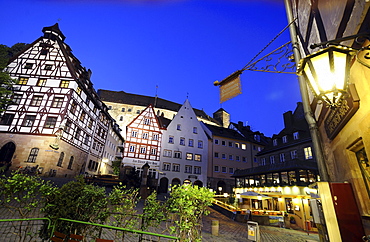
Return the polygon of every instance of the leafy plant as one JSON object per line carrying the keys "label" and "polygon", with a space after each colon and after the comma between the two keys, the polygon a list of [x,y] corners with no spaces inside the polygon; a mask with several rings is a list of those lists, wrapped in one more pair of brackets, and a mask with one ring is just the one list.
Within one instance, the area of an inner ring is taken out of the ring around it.
{"label": "leafy plant", "polygon": [[201,241],[202,216],[209,214],[208,206],[212,205],[212,201],[214,194],[209,189],[202,187],[187,185],[185,184],[181,186],[175,186],[172,190],[169,198],[167,202],[167,210],[173,214],[172,218],[175,225],[170,227],[171,233],[180,238],[181,241]]}
{"label": "leafy plant", "polygon": [[[10,177],[1,176],[0,183],[0,202],[3,207],[7,208],[12,218],[21,218],[23,219],[32,217],[33,211],[42,207],[47,203],[47,198],[55,192],[56,188],[52,186],[50,182],[46,182],[38,177],[13,172]],[[19,222],[16,227],[17,234],[19,241],[25,241],[27,236],[31,237],[35,236],[31,232],[31,226],[23,226],[25,222]],[[16,226],[14,222],[12,226]]]}

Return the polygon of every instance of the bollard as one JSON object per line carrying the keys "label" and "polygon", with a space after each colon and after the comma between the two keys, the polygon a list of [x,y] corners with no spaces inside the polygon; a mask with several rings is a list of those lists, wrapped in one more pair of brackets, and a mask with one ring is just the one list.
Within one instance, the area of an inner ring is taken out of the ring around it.
{"label": "bollard", "polygon": [[219,221],[217,220],[212,220],[211,224],[212,226],[212,235],[218,236],[219,234]]}

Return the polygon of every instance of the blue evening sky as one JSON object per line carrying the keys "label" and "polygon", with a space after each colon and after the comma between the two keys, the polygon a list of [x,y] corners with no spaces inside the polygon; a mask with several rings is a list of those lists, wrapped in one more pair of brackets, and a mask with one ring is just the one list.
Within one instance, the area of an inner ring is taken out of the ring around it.
{"label": "blue evening sky", "polygon": [[[104,89],[153,96],[157,93],[159,97],[182,104],[187,97],[194,108],[203,109],[210,116],[221,107],[231,114],[231,121],[235,122],[242,121],[256,131],[260,131],[269,136],[279,132],[283,127],[283,113],[295,109],[297,102],[301,100],[297,78],[291,74],[276,74],[246,71],[241,75],[242,85],[242,94],[220,105],[218,87],[213,86],[214,81],[223,79],[235,71],[241,69],[281,31],[287,24],[283,0],[124,0],[0,0],[0,19],[1,25],[0,43],[9,46],[19,42],[30,43],[42,35],[42,27],[54,25],[58,21],[61,30],[66,37],[65,42],[71,47],[74,54],[87,69],[91,69],[93,74],[91,79],[96,89]],[[290,40],[288,29],[263,53],[261,57]]]}

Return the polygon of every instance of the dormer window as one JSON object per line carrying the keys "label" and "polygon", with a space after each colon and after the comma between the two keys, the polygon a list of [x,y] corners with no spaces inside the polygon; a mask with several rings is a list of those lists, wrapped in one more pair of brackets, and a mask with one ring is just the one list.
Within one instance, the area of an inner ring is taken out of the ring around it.
{"label": "dormer window", "polygon": [[44,68],[46,70],[52,70],[52,65],[50,64],[46,64]]}
{"label": "dormer window", "polygon": [[254,140],[258,142],[260,142],[260,135],[254,135]]}
{"label": "dormer window", "polygon": [[33,64],[31,63],[26,63],[24,67],[26,69],[32,69]]}
{"label": "dormer window", "polygon": [[287,136],[286,135],[282,137],[282,139],[283,143],[287,143]]}
{"label": "dormer window", "polygon": [[277,143],[277,139],[273,139],[273,146],[277,146],[278,142]]}
{"label": "dormer window", "polygon": [[299,132],[294,132],[293,135],[294,140],[298,140],[299,138]]}

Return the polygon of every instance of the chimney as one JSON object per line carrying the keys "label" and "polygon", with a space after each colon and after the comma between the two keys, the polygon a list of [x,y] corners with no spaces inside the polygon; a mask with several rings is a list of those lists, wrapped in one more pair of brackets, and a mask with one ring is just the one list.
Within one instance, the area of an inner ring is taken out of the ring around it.
{"label": "chimney", "polygon": [[285,112],[283,115],[284,119],[284,124],[285,128],[288,128],[293,126],[293,116],[292,111],[287,111],[289,112]]}

